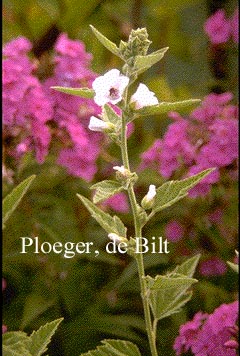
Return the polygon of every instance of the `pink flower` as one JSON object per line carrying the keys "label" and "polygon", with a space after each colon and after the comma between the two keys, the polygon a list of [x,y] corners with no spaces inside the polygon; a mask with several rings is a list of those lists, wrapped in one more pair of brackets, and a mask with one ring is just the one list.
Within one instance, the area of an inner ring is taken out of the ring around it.
{"label": "pink flower", "polygon": [[55,45],[55,50],[60,54],[67,57],[76,58],[76,59],[80,57],[86,61],[86,65],[92,59],[92,55],[88,53],[85,52],[85,47],[84,43],[76,40],[73,40],[69,39],[66,33],[62,33],[58,38]]}
{"label": "pink flower", "polygon": [[199,272],[204,276],[209,277],[218,275],[222,275],[226,273],[227,271],[227,267],[225,263],[217,257],[214,257],[207,260],[203,261],[202,261],[199,267]]}
{"label": "pink flower", "polygon": [[231,25],[230,21],[226,18],[224,9],[220,9],[207,19],[206,23],[205,21],[204,29],[206,33],[209,37],[211,42],[214,44],[218,44],[225,43],[229,40],[231,33]]}
{"label": "pink flower", "polygon": [[123,93],[129,82],[129,78],[125,76],[120,74],[120,71],[116,69],[112,69],[106,73],[106,74],[95,79],[92,84],[92,88],[94,89],[95,93],[94,101],[95,101],[97,105],[102,106],[108,103],[116,104],[122,100]]}
{"label": "pink flower", "polygon": [[3,55],[9,57],[15,57],[17,58],[22,55],[26,55],[32,48],[32,44],[31,43],[27,38],[23,37],[19,37],[11,41],[6,44],[5,45],[3,49]]}
{"label": "pink flower", "polygon": [[117,212],[124,213],[128,213],[129,209],[129,206],[127,197],[125,193],[121,192],[109,198],[104,202],[103,201],[102,205],[110,208]]}
{"label": "pink flower", "polygon": [[240,42],[239,41],[239,10],[237,7],[236,9],[233,16],[231,20],[231,25],[233,41],[236,43]]}
{"label": "pink flower", "polygon": [[223,304],[219,307],[210,315],[199,312],[194,316],[193,320],[186,323],[180,327],[179,334],[176,339],[173,347],[176,352],[177,356],[179,356],[188,351],[191,351],[193,355],[198,356],[236,356],[236,350],[238,343],[234,342],[233,337],[237,336],[237,324],[236,326],[238,315],[238,303],[237,301],[230,304]]}
{"label": "pink flower", "polygon": [[165,230],[165,234],[168,240],[172,242],[177,242],[183,238],[184,234],[184,230],[183,225],[178,222],[179,221],[172,220],[166,225]]}

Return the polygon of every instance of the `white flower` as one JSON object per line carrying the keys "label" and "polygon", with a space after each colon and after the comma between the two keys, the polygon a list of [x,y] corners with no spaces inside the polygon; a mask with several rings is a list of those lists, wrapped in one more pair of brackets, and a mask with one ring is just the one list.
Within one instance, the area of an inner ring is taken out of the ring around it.
{"label": "white flower", "polygon": [[154,201],[154,199],[156,195],[156,186],[154,185],[150,185],[149,188],[148,192],[144,198],[142,200],[141,204],[144,209],[148,209],[152,208]]}
{"label": "white flower", "polygon": [[122,238],[118,235],[115,233],[109,233],[108,235],[109,239],[113,241],[118,243],[122,241]]}
{"label": "white flower", "polygon": [[136,91],[132,96],[130,101],[131,103],[135,103],[135,107],[136,109],[140,109],[146,106],[158,105],[158,100],[155,96],[155,95],[156,94],[149,90],[147,86],[141,83],[140,83]]}
{"label": "white flower", "polygon": [[95,94],[94,100],[97,105],[102,106],[109,102],[115,104],[121,101],[123,93],[129,82],[129,78],[123,75],[121,75],[120,71],[116,69],[109,70],[105,75],[96,78],[92,84],[92,88],[95,90]]}
{"label": "white flower", "polygon": [[91,116],[90,121],[88,127],[91,131],[104,132],[106,130],[110,129],[112,126],[112,124],[99,119],[94,116]]}

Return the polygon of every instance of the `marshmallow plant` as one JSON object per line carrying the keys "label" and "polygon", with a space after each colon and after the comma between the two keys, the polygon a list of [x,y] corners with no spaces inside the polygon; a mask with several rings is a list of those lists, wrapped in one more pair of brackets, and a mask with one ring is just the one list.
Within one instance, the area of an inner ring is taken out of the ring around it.
{"label": "marshmallow plant", "polygon": [[[157,324],[159,320],[178,312],[190,299],[192,293],[190,289],[193,284],[197,282],[193,275],[200,256],[196,255],[184,262],[166,275],[146,276],[143,258],[145,244],[140,241],[147,241],[142,236],[142,229],[156,213],[170,206],[188,195],[188,191],[195,186],[213,170],[209,169],[181,180],[169,181],[158,187],[152,184],[139,204],[134,191],[138,177],[136,173],[131,171],[129,155],[127,144],[127,124],[142,116],[157,115],[197,104],[201,101],[196,99],[176,102],[162,102],[142,83],[137,84],[135,93],[130,94],[131,86],[137,81],[138,76],[163,58],[169,48],[163,48],[155,52],[148,54],[150,42],[148,38],[148,34],[145,28],[132,30],[127,42],[121,41],[118,47],[91,25],[93,32],[99,41],[109,50],[123,61],[122,70],[112,69],[95,80],[92,85],[92,89],[86,88],[76,88],[52,87],[55,89],[70,94],[88,98],[93,98],[96,104],[102,108],[102,113],[98,117],[90,117],[89,130],[99,131],[107,135],[114,141],[121,151],[122,165],[112,167],[115,172],[116,180],[106,180],[96,183],[90,188],[94,190],[93,202],[78,193],[79,198],[91,214],[106,232],[106,237],[117,244],[125,244],[127,252],[135,259],[138,271],[145,322],[151,356],[158,356],[158,348],[156,342]],[[134,236],[128,236],[127,229],[119,217],[108,214],[100,209],[96,204],[103,201],[121,191],[126,191],[129,198],[135,231]],[[82,356],[120,355],[133,356],[141,356],[137,346],[128,341],[120,340],[104,340],[96,350],[90,351]],[[121,113],[117,114],[113,107],[116,103]],[[139,245],[136,253],[136,241]]]}

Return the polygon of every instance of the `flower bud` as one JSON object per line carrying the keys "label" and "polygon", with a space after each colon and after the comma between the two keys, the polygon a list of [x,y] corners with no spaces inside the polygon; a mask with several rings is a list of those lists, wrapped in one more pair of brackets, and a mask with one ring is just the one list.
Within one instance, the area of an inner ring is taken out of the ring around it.
{"label": "flower bud", "polygon": [[151,209],[154,203],[156,192],[156,186],[154,185],[150,185],[149,188],[149,190],[147,194],[142,200],[141,204],[144,209]]}
{"label": "flower bud", "polygon": [[109,233],[108,235],[109,239],[113,241],[114,242],[118,243],[123,242],[127,242],[128,240],[124,237],[122,237],[118,235],[115,233]]}
{"label": "flower bud", "polygon": [[128,177],[129,175],[129,170],[127,170],[123,165],[121,166],[114,166],[113,169],[120,173],[123,177]]}
{"label": "flower bud", "polygon": [[111,123],[110,122],[106,122],[95,117],[96,116],[91,116],[88,128],[92,131],[100,132],[111,131],[113,130],[115,126]]}

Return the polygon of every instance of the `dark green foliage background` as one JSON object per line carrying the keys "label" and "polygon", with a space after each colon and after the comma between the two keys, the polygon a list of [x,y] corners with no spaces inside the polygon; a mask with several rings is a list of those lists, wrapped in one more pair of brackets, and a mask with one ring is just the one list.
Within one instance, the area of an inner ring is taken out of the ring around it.
{"label": "dark green foliage background", "polygon": [[[130,256],[108,255],[104,250],[107,238],[104,232],[90,216],[77,198],[76,193],[90,197],[90,184],[67,175],[65,170],[54,164],[54,150],[43,165],[38,166],[30,156],[26,156],[16,176],[16,184],[34,173],[37,177],[17,210],[9,220],[3,235],[3,275],[7,282],[7,289],[3,292],[4,311],[3,320],[10,330],[22,330],[30,332],[46,322],[63,316],[64,320],[54,338],[48,354],[54,356],[77,356],[99,344],[100,340],[107,337],[128,339],[136,343],[145,356],[148,352],[136,268]],[[203,33],[203,25],[209,15],[218,8],[224,8],[230,17],[237,6],[236,1],[180,0],[33,0],[4,0],[3,5],[3,43],[23,34],[34,43],[33,52],[43,66],[59,32],[67,32],[70,38],[83,40],[89,52],[94,54],[92,69],[100,74],[111,68],[120,68],[122,63],[102,46],[92,34],[88,24],[93,25],[107,37],[118,44],[121,39],[126,40],[131,28],[146,27],[152,40],[151,51],[168,46],[169,50],[164,59],[139,78],[163,101],[169,101],[193,98],[201,98],[211,92],[231,91],[237,96],[237,55],[236,46],[230,43],[224,55],[215,60],[209,51],[207,36]],[[204,247],[204,238],[211,242],[210,248],[225,261],[233,259],[237,233],[237,187],[226,179],[227,184],[222,183],[213,188],[211,195],[204,199],[191,200],[186,198],[175,206],[157,215],[143,233],[147,236],[164,236],[164,225],[173,217],[180,217],[197,227],[198,238],[203,240],[203,252],[209,253],[209,245]],[[158,333],[159,355],[173,356],[172,346],[180,325],[191,318],[199,310],[211,312],[222,303],[232,302],[236,297],[237,277],[230,269],[225,276],[214,278],[205,278],[198,275],[200,282],[194,286],[194,296],[181,313],[161,321]],[[65,259],[57,255],[20,254],[20,236],[38,236],[43,241],[73,241],[93,241],[101,251],[99,257],[83,255],[70,259]],[[157,138],[161,137],[170,121],[164,116],[137,121],[135,125],[135,133],[128,142],[133,170],[139,164],[139,155]],[[182,260],[181,245],[172,245],[170,255],[148,255],[144,256],[148,274],[163,273]],[[216,228],[206,224],[205,215],[219,205],[225,206],[224,217],[226,226],[229,230],[229,243],[224,239]],[[163,182],[155,172],[145,172],[140,178],[138,184],[139,200],[143,196],[149,183],[159,185]],[[133,234],[132,224],[130,215],[122,215],[122,219]],[[113,145],[108,149],[114,161],[119,157],[119,153]],[[3,190],[5,196],[13,187],[4,183]],[[195,254],[194,242],[189,240],[188,247]],[[105,166],[106,161],[102,157],[99,161],[99,167]],[[93,183],[104,178],[98,173]]]}

